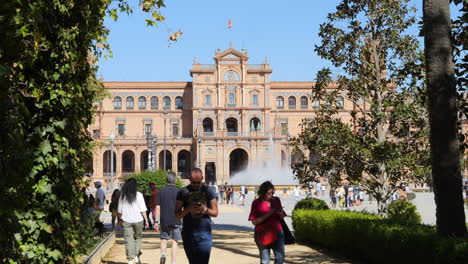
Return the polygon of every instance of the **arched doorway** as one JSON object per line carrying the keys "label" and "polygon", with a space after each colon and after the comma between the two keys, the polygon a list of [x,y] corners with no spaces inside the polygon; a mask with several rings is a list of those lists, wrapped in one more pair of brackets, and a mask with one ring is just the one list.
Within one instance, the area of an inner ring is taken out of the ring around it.
{"label": "arched doorway", "polygon": [[246,169],[248,165],[248,154],[245,150],[238,148],[234,150],[233,150],[230,155],[229,166],[230,177],[231,177],[236,173]]}
{"label": "arched doorway", "polygon": [[217,182],[216,177],[216,171],[215,162],[207,162],[205,168],[205,180],[207,184],[211,183],[215,183]]}
{"label": "arched doorway", "polygon": [[250,120],[250,131],[257,131],[261,130],[261,123],[259,118],[255,117]]}
{"label": "arched doorway", "polygon": [[[104,152],[103,157],[103,170],[104,176],[109,176],[111,171],[111,161],[110,150],[108,150]],[[113,151],[113,167],[114,177],[116,172],[117,159],[115,151]]]}
{"label": "arched doorway", "polygon": [[141,152],[140,157],[140,167],[141,171],[145,171],[148,170],[148,159],[149,161],[148,154],[148,150],[145,150]]}
{"label": "arched doorway", "polygon": [[[166,170],[172,170],[172,154],[170,151],[166,149]],[[161,150],[159,154],[159,169],[163,170],[164,168],[164,150]]]}
{"label": "arched doorway", "polygon": [[229,136],[237,136],[238,132],[238,124],[237,119],[231,117],[226,120],[226,127],[228,135]]}
{"label": "arched doorway", "polygon": [[203,121],[203,128],[204,136],[212,136],[213,134],[213,121],[212,119],[207,117]]}
{"label": "arched doorway", "polygon": [[177,171],[181,178],[188,178],[189,174],[190,176],[191,166],[191,154],[189,151],[185,150],[180,150],[177,156]]}
{"label": "arched doorway", "polygon": [[130,150],[127,150],[122,153],[122,172],[125,174],[129,174],[135,172],[135,156],[134,152]]}

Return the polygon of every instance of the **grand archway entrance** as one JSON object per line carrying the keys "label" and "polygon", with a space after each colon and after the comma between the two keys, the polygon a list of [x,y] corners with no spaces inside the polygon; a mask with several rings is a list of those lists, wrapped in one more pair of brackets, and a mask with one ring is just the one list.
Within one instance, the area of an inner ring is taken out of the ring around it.
{"label": "grand archway entrance", "polygon": [[190,175],[191,165],[191,155],[189,151],[185,150],[180,150],[177,156],[177,171],[180,177],[186,179]]}
{"label": "grand archway entrance", "polygon": [[205,169],[205,178],[207,183],[215,183],[217,182],[216,177],[216,171],[215,162],[206,162]]}
{"label": "grand archway entrance", "polygon": [[229,164],[229,171],[230,177],[231,177],[238,172],[239,172],[246,169],[248,165],[248,153],[244,150],[239,148],[234,150],[233,150],[230,155]]}
{"label": "grand archway entrance", "polygon": [[[168,150],[166,150],[166,170],[172,170],[172,153]],[[159,169],[164,169],[164,150],[161,150],[159,154]]]}

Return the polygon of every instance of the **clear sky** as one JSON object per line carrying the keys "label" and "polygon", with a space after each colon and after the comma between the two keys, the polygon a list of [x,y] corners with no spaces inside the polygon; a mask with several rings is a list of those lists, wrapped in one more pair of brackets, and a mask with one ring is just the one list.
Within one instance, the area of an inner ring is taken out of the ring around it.
{"label": "clear sky", "polygon": [[[191,81],[189,72],[195,56],[201,64],[212,64],[216,48],[227,49],[231,40],[235,49],[247,49],[250,63],[255,64],[263,63],[267,56],[273,70],[272,81],[314,81],[317,70],[330,65],[316,55],[314,45],[319,43],[318,33],[320,23],[324,22],[327,14],[334,11],[340,0],[291,0],[287,1],[271,0],[167,0],[167,7],[162,10],[167,20],[156,29],[145,26],[144,20],[146,15],[138,10],[130,16],[122,15],[116,23],[108,19],[106,24],[110,31],[109,42],[115,57],[99,63],[99,75],[106,81]],[[180,28],[183,32],[182,38],[168,46],[168,35]],[[422,0],[413,0],[413,5],[419,9],[417,16],[421,17]],[[229,30],[227,25],[230,18],[232,22],[232,29]]]}

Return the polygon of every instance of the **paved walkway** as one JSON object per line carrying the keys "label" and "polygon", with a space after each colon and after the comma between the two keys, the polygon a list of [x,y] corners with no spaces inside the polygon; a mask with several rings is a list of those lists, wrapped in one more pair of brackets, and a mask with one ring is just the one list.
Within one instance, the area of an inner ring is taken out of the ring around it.
{"label": "paved walkway", "polygon": [[[252,226],[247,220],[248,208],[234,206],[220,205],[220,213],[218,218],[213,219],[215,223],[213,234],[213,246],[210,263],[235,264],[259,264],[258,250],[253,240],[253,235]],[[309,264],[316,263],[327,264],[338,263],[349,264],[349,262],[332,257],[322,253],[307,246],[298,244],[286,246],[286,256],[285,263],[290,264]],[[160,244],[159,233],[152,231],[144,231],[143,240],[141,261],[145,264],[159,264],[160,250],[159,248]],[[122,235],[123,234],[119,233],[116,243],[102,264],[127,264]],[[182,264],[189,264],[181,244],[177,255],[177,263]],[[170,264],[170,258],[165,262]],[[171,253],[169,248],[167,254]]]}

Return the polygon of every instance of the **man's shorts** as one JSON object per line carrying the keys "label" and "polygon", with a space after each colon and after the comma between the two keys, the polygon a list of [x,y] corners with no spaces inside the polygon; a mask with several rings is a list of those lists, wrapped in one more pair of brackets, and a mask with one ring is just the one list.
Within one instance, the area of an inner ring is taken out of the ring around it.
{"label": "man's shorts", "polygon": [[172,239],[173,240],[178,241],[182,240],[181,231],[181,225],[170,226],[164,225],[160,227],[160,238],[163,239],[168,240]]}

